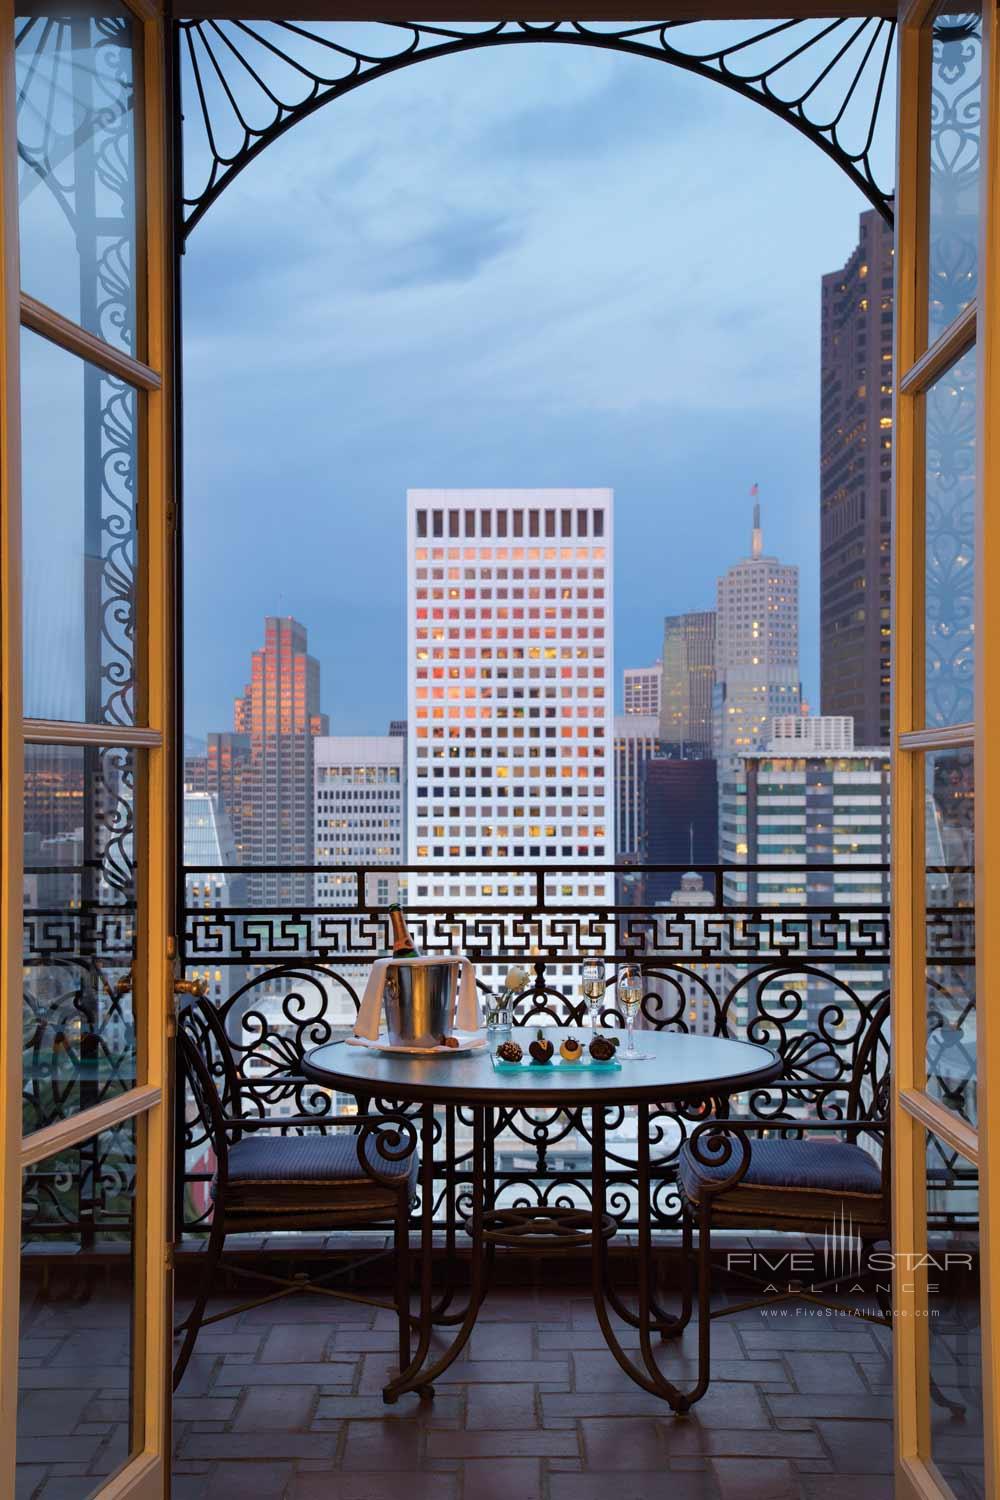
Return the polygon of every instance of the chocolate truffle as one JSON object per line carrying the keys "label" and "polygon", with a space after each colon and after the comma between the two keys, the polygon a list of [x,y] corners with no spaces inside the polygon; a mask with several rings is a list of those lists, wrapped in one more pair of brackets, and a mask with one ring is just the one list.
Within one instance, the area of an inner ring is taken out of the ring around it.
{"label": "chocolate truffle", "polygon": [[544,1032],[539,1028],[535,1040],[531,1042],[529,1049],[532,1060],[537,1064],[549,1064],[554,1054],[554,1047],[552,1042],[546,1038]]}

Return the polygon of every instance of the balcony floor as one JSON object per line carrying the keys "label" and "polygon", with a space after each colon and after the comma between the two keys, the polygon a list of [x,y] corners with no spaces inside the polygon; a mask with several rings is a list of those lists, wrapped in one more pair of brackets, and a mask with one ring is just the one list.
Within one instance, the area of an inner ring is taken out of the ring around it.
{"label": "balcony floor", "polygon": [[[394,1319],[388,1312],[306,1295],[270,1304],[204,1329],[175,1404],[175,1500],[502,1500],[820,1500],[891,1500],[891,1386],[889,1331],[849,1317],[817,1315],[803,1304],[787,1304],[786,1316],[741,1313],[713,1325],[715,1379],[709,1394],[688,1418],[677,1418],[631,1383],[606,1349],[586,1291],[519,1284],[491,1291],[467,1350],[439,1381],[432,1406],[409,1396],[387,1409],[379,1392],[394,1361]],[[129,1284],[125,1276],[100,1271],[87,1275],[68,1264],[22,1286],[22,1377],[17,1500],[80,1500],[124,1458],[128,1446]],[[959,1342],[938,1375],[949,1391],[969,1402],[964,1419],[931,1406],[936,1451],[959,1500],[982,1497],[982,1432],[977,1390],[978,1361]],[[689,1329],[682,1345],[664,1345],[663,1368],[681,1384],[693,1379],[694,1332]],[[622,1343],[634,1346],[637,1335],[621,1326]],[[233,1303],[227,1297],[210,1305],[210,1313]]]}
{"label": "balcony floor", "polygon": [[[889,1500],[891,1493],[891,1376],[887,1331],[852,1320],[817,1317],[792,1307],[785,1319],[748,1314],[714,1325],[717,1380],[690,1418],[678,1419],[628,1381],[606,1349],[590,1301],[579,1291],[501,1289],[489,1296],[465,1355],[440,1379],[432,1407],[408,1397],[387,1409],[379,1392],[394,1359],[391,1315],[322,1299],[298,1299],[261,1308],[204,1332],[176,1402],[175,1497],[190,1500],[233,1495],[245,1500],[555,1500],[776,1500],[843,1500]],[[690,1329],[683,1351],[674,1346],[664,1367],[674,1376],[688,1373],[695,1342]]]}

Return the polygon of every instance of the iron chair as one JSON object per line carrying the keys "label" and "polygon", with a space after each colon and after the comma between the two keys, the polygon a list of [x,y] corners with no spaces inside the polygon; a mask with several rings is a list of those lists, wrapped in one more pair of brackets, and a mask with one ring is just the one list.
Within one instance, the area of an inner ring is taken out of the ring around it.
{"label": "iron chair", "polygon": [[[814,1097],[827,1116],[818,1120],[715,1118],[698,1125],[679,1153],[678,1171],[683,1213],[684,1288],[681,1315],[670,1331],[678,1334],[690,1318],[693,1302],[692,1277],[696,1283],[699,1321],[699,1383],[691,1401],[703,1396],[710,1382],[711,1323],[714,1318],[790,1300],[803,1300],[891,1327],[891,1310],[884,1286],[876,1279],[877,1312],[863,1312],[827,1294],[846,1281],[855,1286],[864,1270],[867,1250],[891,1235],[889,1123],[890,1084],[888,1023],[891,1004],[886,996],[875,1005],[856,1047],[849,1081],[845,1084],[822,1084],[796,1091]],[[714,1228],[788,1231],[823,1238],[823,1279],[796,1290],[774,1291],[774,1269],[766,1280],[730,1265],[729,1272],[756,1288],[757,1295],[713,1310],[711,1303],[711,1234]],[[945,1398],[935,1386],[933,1398],[959,1415],[965,1408]],[[876,1145],[875,1154],[859,1142],[865,1136]]]}
{"label": "iron chair", "polygon": [[[178,1045],[181,1076],[189,1088],[196,1118],[216,1159],[211,1187],[212,1221],[194,1303],[188,1317],[174,1331],[185,1337],[174,1367],[174,1390],[183,1376],[201,1327],[282,1297],[308,1291],[396,1310],[398,1318],[400,1370],[410,1364],[409,1253],[408,1220],[416,1189],[418,1162],[416,1130],[406,1117],[388,1112],[321,1117],[249,1115],[243,1111],[239,1072],[225,1026],[210,1002],[198,999],[185,1008],[178,1021]],[[343,1270],[339,1269],[321,1278],[284,1277],[222,1263],[227,1234],[368,1227],[391,1222],[394,1226],[395,1300],[388,1302],[324,1284]],[[262,1280],[280,1288],[205,1319],[205,1308],[216,1271],[221,1268]],[[298,1130],[319,1125],[340,1128],[336,1134],[265,1134],[257,1132]]]}

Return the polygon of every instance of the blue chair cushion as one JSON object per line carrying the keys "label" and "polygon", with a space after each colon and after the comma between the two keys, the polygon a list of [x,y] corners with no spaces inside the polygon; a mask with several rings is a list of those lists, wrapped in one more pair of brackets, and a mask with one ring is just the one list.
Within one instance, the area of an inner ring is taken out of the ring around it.
{"label": "blue chair cushion", "polygon": [[[734,1187],[708,1193],[713,1219],[785,1227],[792,1221],[824,1224],[845,1212],[860,1224],[888,1226],[889,1207],[884,1195],[880,1165],[865,1148],[839,1140],[811,1139],[751,1138],[751,1154],[746,1173]],[[725,1164],[706,1166],[695,1160],[687,1143],[679,1153],[679,1182],[689,1204],[699,1205],[713,1183],[724,1183],[742,1159],[738,1141],[734,1141],[734,1153]]]}
{"label": "blue chair cushion", "polygon": [[301,1212],[308,1217],[391,1217],[396,1211],[398,1189],[406,1187],[410,1197],[415,1192],[419,1160],[415,1151],[401,1161],[393,1161],[381,1152],[375,1136],[369,1136],[364,1147],[367,1161],[387,1181],[385,1187],[368,1176],[359,1157],[359,1136],[345,1128],[326,1135],[288,1136],[260,1133],[249,1134],[229,1148],[229,1179],[223,1194],[225,1214],[260,1216]]}

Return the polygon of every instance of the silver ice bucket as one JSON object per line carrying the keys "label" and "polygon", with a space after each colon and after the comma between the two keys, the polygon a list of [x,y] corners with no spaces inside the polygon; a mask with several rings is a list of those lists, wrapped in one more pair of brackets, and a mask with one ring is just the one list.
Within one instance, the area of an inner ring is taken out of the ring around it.
{"label": "silver ice bucket", "polygon": [[439,1045],[442,1036],[451,1033],[454,1018],[459,967],[456,963],[439,962],[419,963],[389,964],[384,987],[384,1001],[388,1034],[391,1044],[424,1047]]}

